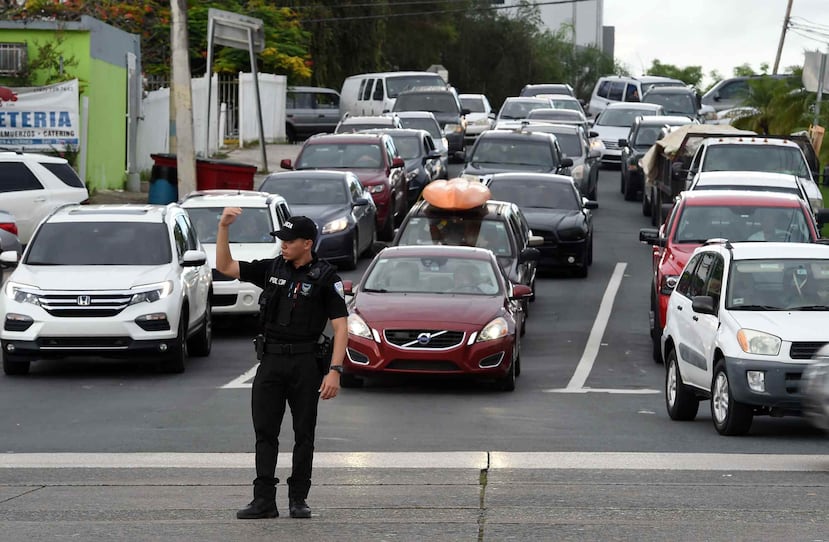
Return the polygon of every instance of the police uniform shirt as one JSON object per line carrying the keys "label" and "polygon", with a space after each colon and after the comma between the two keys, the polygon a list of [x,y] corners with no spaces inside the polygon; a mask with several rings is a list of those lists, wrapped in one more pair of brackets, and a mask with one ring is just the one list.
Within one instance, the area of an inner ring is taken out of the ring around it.
{"label": "police uniform shirt", "polygon": [[[277,284],[278,290],[271,304],[290,303],[290,324],[280,326],[272,315],[265,325],[264,333],[268,342],[285,343],[315,342],[325,329],[327,320],[346,317],[348,313],[344,297],[343,285],[339,276],[332,272],[328,277],[316,282],[308,280],[307,275],[318,259],[314,253],[312,262],[297,269],[292,262],[281,261],[288,271],[288,277],[283,284]],[[279,279],[271,274],[276,268],[273,258],[249,262],[239,261],[240,280],[251,283],[265,290],[269,284],[276,284]],[[282,260],[281,255],[276,260]],[[272,314],[278,312],[273,309]]]}

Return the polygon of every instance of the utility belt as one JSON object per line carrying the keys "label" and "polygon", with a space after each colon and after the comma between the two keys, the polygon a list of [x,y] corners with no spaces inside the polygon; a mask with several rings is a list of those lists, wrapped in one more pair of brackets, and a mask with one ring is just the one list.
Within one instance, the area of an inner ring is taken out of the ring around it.
{"label": "utility belt", "polygon": [[331,359],[332,339],[322,334],[318,341],[314,342],[290,343],[279,343],[267,342],[263,334],[258,334],[254,339],[257,360],[261,361],[265,354],[275,354],[284,355],[314,353],[316,363],[321,374],[326,374],[329,369]]}

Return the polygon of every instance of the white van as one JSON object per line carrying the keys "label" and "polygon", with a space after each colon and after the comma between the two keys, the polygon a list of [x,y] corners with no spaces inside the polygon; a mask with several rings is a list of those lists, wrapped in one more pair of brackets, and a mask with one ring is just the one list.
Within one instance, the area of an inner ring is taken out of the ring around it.
{"label": "white van", "polygon": [[643,76],[639,77],[619,76],[605,76],[599,78],[594,87],[588,107],[588,114],[595,117],[605,109],[608,104],[616,102],[639,102],[644,93],[655,86],[687,86],[683,81],[676,79],[659,76]]}
{"label": "white van", "polygon": [[398,94],[403,91],[414,88],[423,87],[447,86],[446,81],[437,73],[421,71],[398,71],[394,72],[367,73],[350,76],[344,81],[340,94],[340,103],[339,112],[341,120],[345,114],[367,116],[375,116],[392,111]]}

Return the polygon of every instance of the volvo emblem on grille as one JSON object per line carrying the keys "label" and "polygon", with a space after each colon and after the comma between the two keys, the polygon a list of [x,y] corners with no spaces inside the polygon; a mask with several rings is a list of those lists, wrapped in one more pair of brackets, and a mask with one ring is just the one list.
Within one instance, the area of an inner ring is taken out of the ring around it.
{"label": "volvo emblem on grille", "polygon": [[81,295],[77,297],[77,304],[80,306],[89,306],[91,303],[91,297],[88,295]]}
{"label": "volvo emblem on grille", "polygon": [[426,332],[422,332],[424,333],[420,333],[417,337],[417,342],[422,345],[428,345],[431,339],[431,334]]}

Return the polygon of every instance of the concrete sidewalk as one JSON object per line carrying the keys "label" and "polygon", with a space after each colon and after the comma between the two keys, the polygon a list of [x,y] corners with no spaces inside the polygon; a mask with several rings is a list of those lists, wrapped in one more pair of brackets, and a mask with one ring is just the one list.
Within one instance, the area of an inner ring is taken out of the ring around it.
{"label": "concrete sidewalk", "polygon": [[[259,540],[358,541],[391,540],[415,541],[678,540],[829,540],[829,520],[825,508],[829,492],[826,456],[738,454],[592,454],[588,453],[530,454],[490,452],[380,453],[318,453],[309,501],[314,513],[309,521],[287,518],[286,467],[277,469],[281,482],[277,495],[281,518],[262,520],[236,520],[235,512],[251,500],[252,454],[0,454],[0,540],[49,540],[71,538],[87,541],[136,540],[249,541]],[[289,456],[280,453],[280,466],[289,465]]]}

